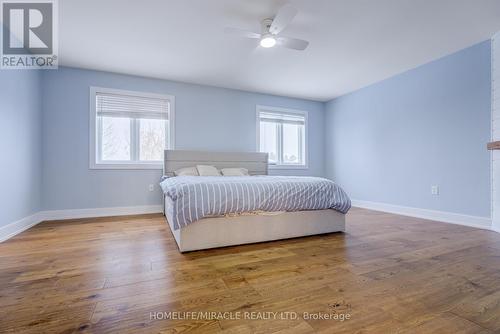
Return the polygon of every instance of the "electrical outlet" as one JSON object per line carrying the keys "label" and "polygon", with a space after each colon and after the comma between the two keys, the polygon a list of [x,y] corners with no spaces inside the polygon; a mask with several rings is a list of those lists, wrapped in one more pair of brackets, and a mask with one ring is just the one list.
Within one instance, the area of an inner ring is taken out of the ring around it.
{"label": "electrical outlet", "polygon": [[437,185],[433,185],[432,187],[431,185],[431,194],[434,195],[439,195],[439,187]]}
{"label": "electrical outlet", "polygon": [[150,192],[153,192],[154,190],[154,184],[149,184],[149,188],[148,186]]}

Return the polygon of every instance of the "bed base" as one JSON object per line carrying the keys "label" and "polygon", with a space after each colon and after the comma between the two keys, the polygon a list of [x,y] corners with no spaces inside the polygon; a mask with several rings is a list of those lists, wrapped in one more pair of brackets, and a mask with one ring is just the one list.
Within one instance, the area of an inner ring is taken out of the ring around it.
{"label": "bed base", "polygon": [[169,208],[167,201],[165,201],[165,215],[180,252],[184,252],[268,241],[345,231],[345,215],[334,210],[323,210],[288,212],[270,215],[245,215],[230,217],[224,217],[204,218],[178,230],[174,230],[172,222],[172,212]]}

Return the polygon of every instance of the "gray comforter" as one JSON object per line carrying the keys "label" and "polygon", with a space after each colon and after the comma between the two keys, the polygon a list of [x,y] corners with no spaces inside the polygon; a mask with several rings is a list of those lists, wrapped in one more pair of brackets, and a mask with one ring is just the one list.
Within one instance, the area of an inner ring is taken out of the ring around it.
{"label": "gray comforter", "polygon": [[170,197],[173,203],[174,229],[179,229],[202,218],[223,215],[229,213],[237,213],[257,211],[291,211],[333,209],[346,214],[351,205],[350,199],[342,189],[332,181],[323,178],[311,177],[271,176],[237,176],[233,177],[221,176],[210,177],[206,176],[179,176],[165,179],[160,184],[166,196]]}

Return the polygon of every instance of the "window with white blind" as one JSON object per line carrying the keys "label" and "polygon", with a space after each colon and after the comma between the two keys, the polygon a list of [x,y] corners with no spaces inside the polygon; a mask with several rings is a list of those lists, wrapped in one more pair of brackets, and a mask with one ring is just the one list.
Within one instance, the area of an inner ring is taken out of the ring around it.
{"label": "window with white blind", "polygon": [[257,106],[257,147],[260,152],[265,152],[269,154],[269,160],[270,168],[307,168],[307,112],[280,108],[261,106]]}
{"label": "window with white blind", "polygon": [[108,169],[162,169],[163,153],[166,148],[173,148],[174,96],[91,87],[90,102],[91,106],[90,125],[90,167]]}

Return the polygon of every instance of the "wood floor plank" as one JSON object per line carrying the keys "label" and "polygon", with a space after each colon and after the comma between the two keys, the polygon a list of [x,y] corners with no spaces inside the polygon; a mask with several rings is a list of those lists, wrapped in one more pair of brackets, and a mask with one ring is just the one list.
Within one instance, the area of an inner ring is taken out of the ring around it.
{"label": "wood floor plank", "polygon": [[[489,333],[500,332],[500,235],[489,231],[354,208],[347,215],[347,232],[180,254],[162,215],[146,215],[44,222],[0,244],[0,333],[315,333]],[[176,317],[171,315],[199,314],[213,312],[208,318]],[[225,313],[241,315],[239,319],[220,316]],[[171,318],[154,318],[158,314]]]}

